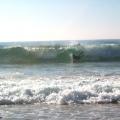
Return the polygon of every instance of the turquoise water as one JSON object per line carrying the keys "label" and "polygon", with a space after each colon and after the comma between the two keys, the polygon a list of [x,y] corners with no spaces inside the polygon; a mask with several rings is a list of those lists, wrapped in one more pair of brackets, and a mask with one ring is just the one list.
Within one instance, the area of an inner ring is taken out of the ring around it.
{"label": "turquoise water", "polygon": [[[67,55],[71,55],[70,49],[72,48],[72,56],[67,57],[71,59],[65,59],[63,55],[58,57],[59,59],[64,58],[63,61],[57,61],[52,57],[56,57],[49,54],[52,50],[48,50],[48,45],[40,47],[40,43],[36,48],[32,44],[32,55],[39,55],[39,62],[34,59],[33,61],[31,54],[31,47],[25,43],[20,46],[20,42],[14,45],[9,43],[2,45],[0,52],[1,57],[0,64],[0,117],[5,120],[22,119],[46,119],[44,120],[53,119],[73,119],[71,120],[80,119],[89,119],[116,120],[120,119],[119,111],[120,95],[120,63],[118,59],[111,59],[111,55],[115,52],[113,48],[107,49],[107,52],[104,52],[105,49],[101,49],[101,44],[105,48],[106,44],[112,47],[117,47],[117,51],[119,50],[118,43],[105,43],[97,42],[97,50],[99,47],[99,55],[104,53],[104,55],[108,54],[108,51],[111,50],[109,57],[112,61],[106,61],[107,59],[101,61],[96,60],[88,61],[81,61],[81,59],[76,61],[73,60],[74,58],[73,54],[77,55],[75,49],[76,51],[76,44],[73,48],[73,43],[69,43],[72,44],[69,48],[66,48],[66,45],[61,47],[56,53],[56,48],[52,46],[53,51],[54,55],[58,54],[60,50],[67,49]],[[91,43],[92,51],[95,45],[96,44]],[[77,51],[82,49],[78,46]],[[22,54],[18,53],[23,50]],[[45,50],[41,52],[41,48]],[[40,50],[37,50],[39,45]],[[86,48],[88,50],[88,44]],[[119,53],[115,54],[119,56]],[[28,52],[30,48],[30,53]],[[43,52],[45,54],[40,54]],[[84,43],[84,45],[88,43]]]}

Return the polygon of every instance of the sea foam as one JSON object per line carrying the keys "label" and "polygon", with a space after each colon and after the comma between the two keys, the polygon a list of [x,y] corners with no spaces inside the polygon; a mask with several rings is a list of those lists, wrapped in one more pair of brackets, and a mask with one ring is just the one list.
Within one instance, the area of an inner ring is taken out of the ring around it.
{"label": "sea foam", "polygon": [[[22,73],[18,73],[11,74],[7,73],[5,77],[1,74],[0,89],[0,103],[1,105],[12,104],[33,104],[37,103],[58,104],[66,105],[71,104],[82,104],[87,103],[85,104],[98,103],[119,103],[120,99],[120,77],[118,76],[99,76],[99,78],[94,76],[89,77],[77,76],[71,75],[73,76],[56,76],[52,77],[40,76],[26,76]],[[21,75],[23,76],[22,80],[19,76]]]}

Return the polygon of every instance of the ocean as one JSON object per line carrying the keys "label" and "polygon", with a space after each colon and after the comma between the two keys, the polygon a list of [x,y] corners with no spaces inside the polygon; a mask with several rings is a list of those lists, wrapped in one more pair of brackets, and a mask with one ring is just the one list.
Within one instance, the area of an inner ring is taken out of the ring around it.
{"label": "ocean", "polygon": [[120,40],[87,40],[85,41],[63,41],[25,42],[1,42],[0,45],[0,119],[5,120],[120,120]]}

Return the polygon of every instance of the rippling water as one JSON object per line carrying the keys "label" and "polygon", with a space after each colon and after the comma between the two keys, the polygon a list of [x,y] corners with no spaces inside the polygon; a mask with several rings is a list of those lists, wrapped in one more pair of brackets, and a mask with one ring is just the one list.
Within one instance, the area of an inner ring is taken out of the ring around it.
{"label": "rippling water", "polygon": [[52,105],[40,104],[38,105],[27,105],[5,106],[0,106],[0,116],[2,116],[2,119],[5,120],[40,120],[119,120],[120,118],[120,105],[112,104],[98,104],[90,105],[92,104],[86,105],[72,105],[68,106],[64,105]]}

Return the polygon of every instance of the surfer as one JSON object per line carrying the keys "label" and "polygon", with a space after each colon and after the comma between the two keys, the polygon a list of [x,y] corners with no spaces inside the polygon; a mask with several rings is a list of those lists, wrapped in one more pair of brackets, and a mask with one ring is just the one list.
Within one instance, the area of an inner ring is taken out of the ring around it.
{"label": "surfer", "polygon": [[73,54],[73,62],[75,63],[80,62],[83,57],[83,51],[82,51],[77,54]]}

